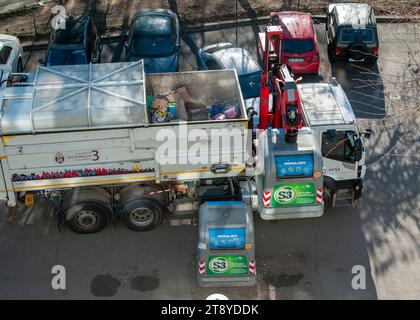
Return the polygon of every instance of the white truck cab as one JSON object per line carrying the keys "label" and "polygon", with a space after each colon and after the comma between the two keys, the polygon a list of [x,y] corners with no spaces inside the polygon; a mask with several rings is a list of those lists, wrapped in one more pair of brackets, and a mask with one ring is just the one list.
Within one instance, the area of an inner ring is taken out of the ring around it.
{"label": "white truck cab", "polygon": [[321,149],[323,159],[324,181],[324,202],[326,211],[330,206],[353,206],[356,199],[360,197],[363,186],[363,181],[366,171],[365,150],[362,138],[362,134],[368,139],[370,135],[370,130],[364,133],[359,132],[355,115],[342,87],[341,87],[333,77],[331,83],[321,83],[299,84],[298,89],[301,100],[304,117],[305,125],[311,128]]}

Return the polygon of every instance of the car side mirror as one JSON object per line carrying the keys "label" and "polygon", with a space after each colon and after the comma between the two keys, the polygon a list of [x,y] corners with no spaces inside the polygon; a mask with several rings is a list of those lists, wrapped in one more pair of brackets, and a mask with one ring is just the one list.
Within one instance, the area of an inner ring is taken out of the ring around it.
{"label": "car side mirror", "polygon": [[41,65],[45,66],[46,64],[46,63],[45,59],[39,59],[39,61],[38,61],[40,65]]}

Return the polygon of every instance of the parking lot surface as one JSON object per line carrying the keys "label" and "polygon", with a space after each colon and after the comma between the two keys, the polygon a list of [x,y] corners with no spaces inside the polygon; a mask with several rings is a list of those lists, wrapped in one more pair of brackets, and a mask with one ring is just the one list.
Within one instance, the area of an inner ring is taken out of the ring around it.
{"label": "parking lot surface", "polygon": [[[363,196],[354,208],[336,208],[320,218],[267,222],[254,215],[256,244],[257,286],[247,288],[199,288],[196,283],[194,257],[198,231],[196,224],[172,226],[167,222],[150,232],[138,233],[128,230],[122,224],[110,225],[99,234],[83,235],[76,234],[67,229],[59,232],[56,221],[48,204],[40,203],[34,209],[20,210],[13,225],[8,224],[3,215],[0,219],[0,298],[42,299],[47,298],[68,299],[72,298],[89,299],[100,297],[135,299],[203,299],[212,293],[221,293],[233,299],[420,299],[420,261],[419,128],[420,75],[419,71],[420,51],[420,26],[411,24],[379,24],[381,49],[378,65],[338,63],[331,66],[326,56],[325,25],[319,24],[317,28],[321,57],[320,75],[307,77],[303,81],[329,81],[334,75],[344,88],[358,117],[360,129],[373,128],[373,135],[366,143],[369,165]],[[235,42],[235,28],[213,31],[184,34],[182,40],[180,70],[196,70],[196,51],[202,46],[220,42]],[[237,42],[257,58],[257,34],[261,26],[239,27]],[[58,264],[66,267],[67,290],[52,290],[51,285],[51,267]],[[124,56],[124,41],[104,45],[102,62],[120,61]],[[357,291],[352,288],[352,268],[357,265],[365,266],[367,278],[366,289]],[[33,71],[39,58],[43,57],[44,51],[25,52],[26,71]]]}

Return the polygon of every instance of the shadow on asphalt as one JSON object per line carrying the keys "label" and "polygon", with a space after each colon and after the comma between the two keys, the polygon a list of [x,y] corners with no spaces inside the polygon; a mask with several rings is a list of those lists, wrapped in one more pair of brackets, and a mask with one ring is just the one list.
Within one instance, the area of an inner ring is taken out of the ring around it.
{"label": "shadow on asphalt", "polygon": [[332,76],[336,78],[343,88],[352,106],[354,112],[357,118],[377,119],[381,119],[386,116],[384,90],[382,79],[377,64],[356,64],[345,62],[338,62],[331,64]]}

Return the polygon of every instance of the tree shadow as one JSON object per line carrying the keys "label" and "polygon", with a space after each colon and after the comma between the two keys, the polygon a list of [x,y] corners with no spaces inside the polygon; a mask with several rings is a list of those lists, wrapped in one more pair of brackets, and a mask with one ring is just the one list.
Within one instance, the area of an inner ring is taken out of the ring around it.
{"label": "tree shadow", "polygon": [[346,62],[336,62],[331,65],[332,76],[335,77],[343,88],[352,106],[354,112],[357,118],[378,119],[383,119],[386,115],[385,104],[384,87],[380,73],[377,64],[368,64],[364,63],[358,64],[354,64]]}
{"label": "tree shadow", "polygon": [[[256,12],[250,4],[248,0],[238,0],[241,6],[246,12],[247,16],[251,19],[253,33],[254,35],[255,45],[258,49],[259,43],[259,37],[260,29],[257,22],[258,18],[257,12]],[[257,56],[259,65],[263,65],[262,57],[258,54]]]}
{"label": "tree shadow", "polygon": [[100,36],[106,35],[105,34],[107,30],[107,17],[110,13],[110,12],[112,1],[108,0],[104,3],[104,1],[98,0],[90,0],[89,3],[89,10],[90,16],[94,19],[98,32]]}
{"label": "tree shadow", "polygon": [[125,48],[125,44],[127,40],[127,33],[129,29],[130,23],[131,10],[133,5],[133,0],[126,0],[125,5],[121,8],[115,9],[118,10],[122,9],[123,15],[123,19],[121,31],[118,37],[117,41],[112,43],[112,44],[116,46],[112,48],[111,43],[112,56],[111,62],[118,62],[124,59]]}

